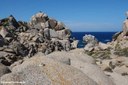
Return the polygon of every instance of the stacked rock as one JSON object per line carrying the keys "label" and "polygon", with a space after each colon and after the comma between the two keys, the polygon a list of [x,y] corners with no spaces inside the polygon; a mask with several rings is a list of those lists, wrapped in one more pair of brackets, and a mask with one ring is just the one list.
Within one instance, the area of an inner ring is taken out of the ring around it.
{"label": "stacked rock", "polygon": [[86,42],[85,48],[84,46],[85,51],[91,51],[95,49],[98,45],[98,40],[94,37],[96,36],[90,35],[87,35],[83,36],[83,41]]}
{"label": "stacked rock", "polygon": [[16,61],[23,58],[24,57],[31,57],[35,55],[36,53],[41,52],[42,52],[47,55],[48,54],[54,51],[59,51],[63,50],[68,51],[71,49],[71,43],[70,38],[71,32],[63,23],[56,20],[48,17],[47,14],[40,12],[34,15],[33,15],[30,22],[16,21],[16,20],[11,14],[8,18],[2,19],[0,21],[0,57],[0,61],[4,63],[2,64],[10,65]]}

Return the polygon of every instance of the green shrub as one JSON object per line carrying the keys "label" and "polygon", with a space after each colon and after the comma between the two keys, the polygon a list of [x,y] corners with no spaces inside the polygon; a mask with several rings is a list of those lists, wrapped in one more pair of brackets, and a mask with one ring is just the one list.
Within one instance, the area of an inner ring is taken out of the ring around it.
{"label": "green shrub", "polygon": [[100,50],[98,51],[86,52],[87,55],[88,53],[88,55],[93,57],[94,58],[107,59],[111,58],[110,57],[110,53],[111,54],[110,50]]}
{"label": "green shrub", "polygon": [[117,50],[115,50],[114,54],[120,56],[124,56],[128,57],[128,47],[126,48],[121,49],[121,48]]}

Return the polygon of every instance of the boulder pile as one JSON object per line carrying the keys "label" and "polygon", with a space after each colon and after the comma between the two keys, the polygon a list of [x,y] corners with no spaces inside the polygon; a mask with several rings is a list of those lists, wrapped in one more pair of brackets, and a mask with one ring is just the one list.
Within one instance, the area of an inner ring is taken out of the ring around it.
{"label": "boulder pile", "polygon": [[96,37],[92,35],[88,34],[88,36],[86,33],[84,37],[83,35],[83,40],[86,44],[84,48],[85,51],[89,51],[89,52],[97,50],[105,50],[109,48],[109,45],[106,44],[98,41],[98,39],[96,39]]}
{"label": "boulder pile", "polygon": [[56,20],[48,17],[45,13],[40,12],[32,16],[31,21],[29,22],[18,21],[11,15],[7,18],[1,19],[0,22],[0,58],[0,62],[5,65],[9,66],[10,65],[16,61],[23,58],[24,57],[31,57],[35,55],[35,54],[39,52],[43,52],[46,55],[54,51],[63,51],[61,50],[69,51],[71,48],[71,42],[74,42],[70,40],[71,31],[63,24],[63,23]]}

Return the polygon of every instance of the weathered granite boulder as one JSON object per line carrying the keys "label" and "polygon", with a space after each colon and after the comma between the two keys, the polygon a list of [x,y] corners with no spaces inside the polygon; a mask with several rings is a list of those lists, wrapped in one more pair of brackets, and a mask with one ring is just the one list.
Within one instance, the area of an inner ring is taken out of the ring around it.
{"label": "weathered granite boulder", "polygon": [[54,19],[49,19],[48,21],[50,28],[54,29],[56,27],[57,23],[58,22]]}
{"label": "weathered granite boulder", "polygon": [[75,49],[76,48],[78,47],[79,40],[73,40],[73,42],[71,44],[71,48]]}
{"label": "weathered granite boulder", "polygon": [[115,72],[111,73],[110,72],[106,72],[106,74],[110,76],[110,77],[113,81],[115,84],[116,85],[127,85],[128,84],[128,80],[127,82],[128,78],[127,76],[123,76]]}
{"label": "weathered granite boulder", "polygon": [[123,23],[122,31],[117,33],[113,36],[113,40],[122,41],[123,40],[127,40],[128,38],[128,13],[126,11],[126,19]]}
{"label": "weathered granite boulder", "polygon": [[115,85],[113,81],[107,76],[106,76],[102,70],[96,65],[94,64],[84,63],[77,60],[73,60],[73,62],[71,59],[71,65],[76,68],[82,71],[83,72],[93,80],[97,82],[97,84],[102,85]]}
{"label": "weathered granite boulder", "polygon": [[67,39],[71,36],[71,31],[68,29],[62,29],[64,30],[57,31],[58,35],[58,38],[62,40]]}
{"label": "weathered granite boulder", "polygon": [[65,64],[71,65],[71,61],[73,60],[77,60],[83,62],[93,64],[95,63],[95,60],[91,57],[86,54],[85,54],[83,49],[77,49],[79,48],[72,50],[68,52],[62,51],[63,52],[56,51],[58,52],[54,52],[48,55],[45,56],[49,58],[50,58],[56,61],[58,61]]}
{"label": "weathered granite boulder", "polygon": [[44,13],[40,12],[32,16],[31,20],[30,24],[31,22],[31,25],[35,25],[41,22],[45,23],[48,19],[48,16]]}
{"label": "weathered granite boulder", "polygon": [[123,36],[128,36],[128,20],[127,18],[124,22],[123,27]]}
{"label": "weathered granite boulder", "polygon": [[[61,84],[66,85],[99,85],[97,84],[83,73],[81,71],[74,68],[70,66],[62,64],[63,63],[56,62],[51,59],[44,57],[40,56],[42,57],[37,56],[35,57],[34,57],[30,59],[25,61],[20,65],[16,66],[12,69],[12,73],[8,74],[5,75],[1,77],[1,81],[7,82],[11,81],[16,82],[21,82],[25,85],[36,85],[36,84],[40,85],[44,84],[42,85],[63,85]],[[21,85],[21,83],[16,83],[18,84],[13,83],[9,84],[8,83],[5,85]],[[1,84],[3,85],[3,83]]]}
{"label": "weathered granite boulder", "polygon": [[99,43],[98,45],[99,49],[104,50],[109,49],[107,48],[111,47],[111,45],[100,42]]}
{"label": "weathered granite boulder", "polygon": [[53,38],[58,38],[58,34],[55,30],[51,29],[50,30],[50,37]]}
{"label": "weathered granite boulder", "polygon": [[65,29],[65,25],[61,22],[57,22],[57,24],[55,28],[56,32],[57,31]]}
{"label": "weathered granite boulder", "polygon": [[8,33],[9,33],[7,28],[2,26],[0,30],[0,34],[4,39],[6,37]]}
{"label": "weathered granite boulder", "polygon": [[14,19],[13,15],[10,15],[8,18],[8,22],[9,26],[14,26],[15,28],[15,29],[19,27],[19,25],[15,18]]}
{"label": "weathered granite boulder", "polygon": [[17,41],[13,42],[13,43],[12,47],[11,47],[17,56],[19,56],[19,55],[23,57],[25,57],[28,53],[28,47],[27,49],[24,45]]}
{"label": "weathered granite boulder", "polygon": [[115,72],[121,75],[126,76],[128,75],[128,66],[127,68],[124,64],[123,66],[118,66],[114,69],[114,73]]}
{"label": "weathered granite boulder", "polygon": [[112,80],[108,78],[110,77],[107,77],[104,73],[95,63],[95,61],[92,57],[85,54],[83,49],[77,49],[67,52],[54,52],[46,56],[47,57],[52,59],[56,61],[58,61],[67,65],[70,65],[80,70],[90,77],[91,79],[97,82],[97,84],[106,85],[116,85],[111,81]]}
{"label": "weathered granite boulder", "polygon": [[83,37],[83,41],[86,42],[85,48],[84,46],[85,51],[90,51],[94,50],[97,45],[98,47],[98,40],[94,37],[96,36],[90,35],[86,35]]}

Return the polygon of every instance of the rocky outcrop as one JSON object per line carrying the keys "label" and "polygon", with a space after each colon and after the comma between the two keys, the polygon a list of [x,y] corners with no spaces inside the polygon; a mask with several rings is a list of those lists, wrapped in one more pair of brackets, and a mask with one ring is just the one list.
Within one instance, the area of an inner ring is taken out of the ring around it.
{"label": "rocky outcrop", "polygon": [[76,49],[74,50],[73,50],[67,53],[65,52],[55,52],[48,55],[46,57],[50,58],[56,61],[58,61],[67,65],[69,65],[76,68],[80,70],[84,73],[90,78],[96,82],[98,83],[96,84],[107,85],[115,85],[111,79],[105,75],[103,71],[95,64],[95,61],[92,57],[85,54],[83,49]]}
{"label": "rocky outcrop", "polygon": [[[35,54],[39,52],[43,52],[46,55],[54,51],[60,51],[64,50],[67,51],[71,50],[71,42],[70,40],[71,32],[63,23],[49,17],[48,16],[47,14],[40,12],[34,15],[33,15],[30,22],[16,21],[16,20],[12,15],[7,18],[3,19],[0,20],[0,52],[5,52],[6,54],[10,54],[14,56],[12,57],[16,56],[14,61],[14,58],[9,58],[9,61],[5,56],[1,57],[4,58],[4,61],[8,61],[6,63],[6,65],[10,65],[16,61],[25,57],[31,57],[35,55]],[[5,64],[4,62],[3,64]]]}
{"label": "rocky outcrop", "polygon": [[23,83],[25,85],[43,85],[41,84],[46,85],[99,85],[97,84],[92,80],[88,77],[82,72],[79,70],[72,67],[58,62],[48,58],[40,56],[36,56],[32,58],[28,60],[27,60],[20,65],[15,67],[12,69],[12,73],[8,74],[5,75],[1,77],[1,82],[2,84],[0,85],[4,85],[6,84],[3,83],[6,82],[11,82],[9,81],[17,82],[21,82],[22,83],[17,83],[18,84],[12,83],[7,83],[6,85],[18,85],[22,85],[20,84]]}
{"label": "rocky outcrop", "polygon": [[[128,15],[127,18],[124,22],[123,24],[123,28],[121,32],[116,33],[113,37],[113,41],[106,44],[101,42],[98,42],[96,38],[94,36],[90,35],[85,35],[83,38],[83,39],[86,43],[85,48],[84,47],[85,53],[86,53],[94,58],[96,61],[97,66],[90,64],[76,61],[72,62],[71,61],[71,66],[74,63],[73,67],[74,66],[79,69],[81,70],[92,79],[98,83],[99,85],[98,81],[102,80],[103,81],[99,83],[102,83],[104,85],[109,85],[106,83],[109,79],[109,82],[114,83],[116,85],[127,85],[128,73],[128,55],[128,23]],[[106,78],[102,76],[107,76],[108,78],[108,79],[104,79]],[[98,77],[96,78],[94,77],[97,76],[98,74]],[[94,73],[93,71],[96,69],[96,70]],[[95,76],[93,76],[91,75],[94,74]],[[93,67],[93,70],[89,70],[92,69]],[[100,79],[101,78],[103,79]]]}
{"label": "rocky outcrop", "polygon": [[84,46],[85,51],[90,51],[94,50],[97,45],[98,45],[98,40],[94,37],[96,36],[90,35],[87,35],[83,36],[83,41],[86,42],[85,48]]}
{"label": "rocky outcrop", "polygon": [[86,33],[84,37],[83,35],[83,40],[86,44],[84,48],[85,51],[89,51],[89,52],[97,50],[105,50],[109,48],[110,46],[110,45],[100,42],[94,37],[96,36],[90,35],[86,35]]}
{"label": "rocky outcrop", "polygon": [[128,22],[127,18],[124,22],[123,27],[123,36],[128,36]]}

